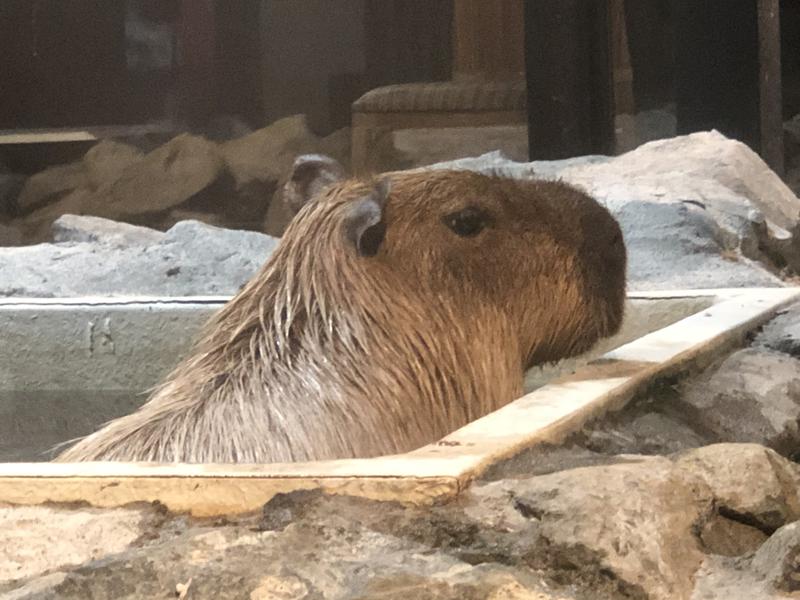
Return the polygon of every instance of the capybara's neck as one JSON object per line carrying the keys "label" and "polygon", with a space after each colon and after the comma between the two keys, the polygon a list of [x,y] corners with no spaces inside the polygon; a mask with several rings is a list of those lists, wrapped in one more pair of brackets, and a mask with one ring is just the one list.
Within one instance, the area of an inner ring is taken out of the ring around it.
{"label": "capybara's neck", "polygon": [[[268,425],[258,449],[248,450],[246,442],[229,460],[308,460],[377,455],[407,451],[433,441],[512,400],[521,392],[523,360],[512,327],[500,310],[470,298],[441,298],[422,281],[407,282],[406,275],[374,262],[338,256],[339,271],[315,263],[326,260],[323,254],[306,254],[301,262],[277,256],[270,270],[222,311],[210,329],[215,332],[204,343],[204,366],[177,375],[173,382],[195,388],[197,372],[208,373],[201,396],[216,404],[230,402],[250,404],[262,416],[252,419]],[[305,268],[294,273],[291,265],[299,264]],[[212,376],[223,364],[225,373]]]}

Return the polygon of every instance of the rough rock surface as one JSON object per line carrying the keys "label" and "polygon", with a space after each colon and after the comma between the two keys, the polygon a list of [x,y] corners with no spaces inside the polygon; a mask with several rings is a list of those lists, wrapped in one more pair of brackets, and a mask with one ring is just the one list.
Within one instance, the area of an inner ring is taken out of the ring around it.
{"label": "rough rock surface", "polygon": [[[223,159],[216,145],[202,137],[183,134],[173,139],[123,170],[120,176],[109,188],[104,200],[106,215],[124,216],[160,212],[181,204],[208,187],[220,176],[224,165]],[[97,199],[98,206],[102,200]]]}
{"label": "rough rock surface", "polygon": [[787,354],[796,358],[800,358],[800,307],[790,307],[768,323],[754,340],[754,344]]}
{"label": "rough rock surface", "polygon": [[721,440],[758,443],[775,449],[783,454],[800,456],[800,366],[800,360],[784,353],[763,348],[749,348],[732,354],[716,369],[712,369],[683,386],[682,407],[695,428]]}
{"label": "rough rock surface", "polygon": [[145,246],[160,242],[165,238],[165,233],[148,228],[91,216],[64,215],[56,220],[53,225],[53,237],[55,243],[76,242],[95,242],[117,247],[134,246]]}
{"label": "rough rock surface", "polygon": [[233,295],[257,271],[277,244],[278,240],[258,233],[217,228],[194,221],[184,221],[177,224],[164,234],[100,220],[71,217],[66,219],[71,240],[87,240],[4,249],[0,256],[0,296],[51,297],[94,295],[157,295],[170,296],[193,295]]}
{"label": "rough rock surface", "polygon": [[[547,475],[476,484],[448,505],[418,508],[303,492],[277,498],[266,505],[262,515],[209,522],[131,511],[118,514],[105,510],[108,520],[99,523],[97,511],[75,508],[59,517],[61,537],[69,545],[70,533],[96,531],[119,524],[121,536],[109,536],[99,551],[91,535],[79,536],[73,556],[86,556],[82,565],[64,558],[65,552],[42,552],[25,577],[8,578],[0,584],[0,598],[132,598],[180,595],[193,598],[460,599],[666,600],[778,598],[797,587],[797,556],[800,539],[795,522],[800,516],[798,467],[761,446],[725,444],[707,447],[670,458],[643,457],[616,464],[564,470]],[[53,531],[25,509],[10,509],[5,527],[30,531],[2,549],[19,557],[46,547]],[[758,587],[759,595],[748,595],[717,583],[732,573]]]}
{"label": "rough rock surface", "polygon": [[586,426],[559,447],[537,447],[521,453],[484,473],[484,479],[493,480],[548,473],[568,468],[620,462],[627,456],[646,455],[666,455],[720,442],[746,442],[764,445],[793,460],[800,459],[800,398],[797,393],[800,382],[800,362],[796,356],[800,335],[796,327],[800,321],[800,303],[787,308],[763,327],[749,346],[723,357],[700,373],[690,374],[681,379],[661,381],[620,411],[609,414]]}
{"label": "rough rock surface", "polygon": [[521,178],[541,177],[562,179],[585,189],[606,205],[621,223],[630,255],[629,278],[634,289],[658,289],[781,285],[775,271],[788,264],[796,271],[800,266],[800,241],[791,236],[800,218],[800,201],[767,165],[745,145],[713,131],[651,142],[619,157],[587,157],[549,162],[513,163],[497,153],[435,165],[429,168],[458,168],[498,172]]}
{"label": "rough rock surface", "polygon": [[[495,155],[440,164],[432,168],[452,167],[504,172],[519,177],[559,177],[588,189],[609,207],[622,224],[629,252],[629,288],[634,289],[670,289],[784,285],[778,275],[779,267],[789,262],[797,242],[788,234],[800,213],[800,202],[752,151],[743,145],[712,132],[650,143],[618,158],[588,157],[552,162],[514,163]],[[245,188],[255,182],[265,195],[280,187],[282,174],[296,153],[306,151],[310,144],[315,152],[325,144],[342,152],[344,136],[338,132],[320,141],[308,131],[302,118],[291,118],[222,145],[220,152],[232,176],[223,176],[188,203],[184,202],[168,215],[159,218],[160,225],[168,228],[187,215],[220,224],[227,222],[204,209],[214,204],[219,185]],[[41,240],[59,214],[102,214],[110,205],[98,211],[90,208],[99,196],[90,190],[79,190],[26,216],[26,235]],[[192,140],[208,150],[207,184],[219,167],[210,142],[178,137],[125,170],[112,188],[117,189],[123,179],[133,195],[132,181],[146,177],[129,175],[132,169],[139,173],[143,164],[169,158],[166,148],[182,148]],[[265,209],[266,196],[259,196],[249,205],[243,199],[237,206],[250,206],[240,217],[252,219],[266,209],[265,231],[280,236],[290,216],[277,193]],[[68,264],[48,259],[56,249],[41,245],[25,256],[47,272]],[[189,159],[176,150],[175,163],[164,171],[183,192],[172,196],[174,201],[199,187],[197,183],[183,184],[176,165]],[[264,262],[264,254],[247,255],[248,246],[233,245],[227,250],[243,261]],[[0,253],[0,272],[7,272],[17,255]],[[226,275],[225,283],[209,279],[206,291],[229,289],[230,280]],[[58,295],[60,290],[37,286],[35,294]],[[141,204],[165,206],[161,200],[145,199]],[[11,287],[33,293],[26,283]],[[108,259],[120,265],[124,263],[112,255]],[[174,288],[170,279],[164,293]]]}
{"label": "rough rock surface", "polygon": [[6,507],[0,507],[0,553],[4,559],[0,563],[0,582],[31,577],[55,569],[82,564],[98,558],[124,550],[145,533],[148,527],[159,522],[159,516],[153,508],[104,510],[94,509],[71,510],[63,508],[35,506],[29,507]]}

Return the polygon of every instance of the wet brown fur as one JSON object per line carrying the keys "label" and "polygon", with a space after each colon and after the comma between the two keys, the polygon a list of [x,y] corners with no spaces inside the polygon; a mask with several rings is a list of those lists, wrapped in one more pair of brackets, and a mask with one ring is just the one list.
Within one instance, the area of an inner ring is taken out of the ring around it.
{"label": "wet brown fur", "polygon": [[[137,412],[113,421],[60,455],[58,461],[103,460],[261,463],[372,456],[406,451],[430,442],[520,396],[525,367],[579,353],[619,328],[624,298],[625,253],[618,226],[605,209],[576,189],[557,182],[523,182],[464,171],[399,172],[388,176],[392,187],[384,208],[385,236],[376,256],[360,256],[343,232],[343,221],[355,202],[374,193],[374,182],[351,180],[328,187],[291,222],[277,250],[257,275],[211,320],[195,350]],[[492,214],[491,226],[473,238],[458,237],[443,224],[442,217],[468,204],[478,204]]]}

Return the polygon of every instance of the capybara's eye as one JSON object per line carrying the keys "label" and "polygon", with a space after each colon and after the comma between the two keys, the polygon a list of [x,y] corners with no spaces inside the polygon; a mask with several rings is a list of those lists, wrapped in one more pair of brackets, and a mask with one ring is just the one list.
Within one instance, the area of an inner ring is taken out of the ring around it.
{"label": "capybara's eye", "polygon": [[443,219],[444,223],[456,234],[463,237],[471,237],[476,235],[482,231],[486,226],[489,220],[486,212],[479,208],[471,206],[447,215]]}

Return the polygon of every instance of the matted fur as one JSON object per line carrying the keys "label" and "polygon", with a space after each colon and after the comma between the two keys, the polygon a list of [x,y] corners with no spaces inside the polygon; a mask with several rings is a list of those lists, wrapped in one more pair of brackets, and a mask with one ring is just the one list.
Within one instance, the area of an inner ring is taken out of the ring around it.
{"label": "matted fur", "polygon": [[[334,185],[304,207],[289,226],[278,248],[258,274],[209,323],[190,357],[183,361],[137,412],[111,422],[60,455],[58,461],[100,460],[261,463],[372,456],[407,451],[435,440],[520,396],[526,366],[577,354],[620,327],[624,297],[625,253],[617,224],[604,209],[581,192],[558,182],[522,182],[463,171],[391,173],[391,192],[384,207],[385,237],[376,256],[360,256],[342,230],[352,204],[374,192],[372,182],[350,181]],[[441,217],[467,205],[480,205],[492,214],[492,225],[476,237],[460,238],[444,225]]]}

